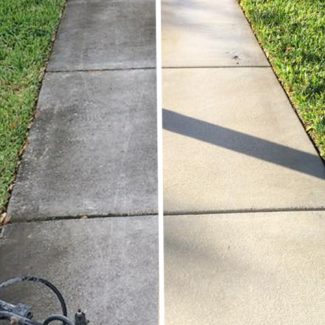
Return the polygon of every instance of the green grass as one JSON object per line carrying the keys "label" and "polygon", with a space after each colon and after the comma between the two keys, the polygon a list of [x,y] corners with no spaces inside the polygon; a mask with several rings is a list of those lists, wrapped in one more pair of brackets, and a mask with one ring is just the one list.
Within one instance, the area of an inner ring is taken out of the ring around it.
{"label": "green grass", "polygon": [[0,7],[0,212],[4,209],[9,196],[8,189],[14,178],[19,158],[33,114],[45,65],[50,52],[53,36],[58,25],[65,0],[0,0]]}
{"label": "green grass", "polygon": [[321,156],[325,159],[325,0],[240,0],[240,3],[269,59],[306,128],[320,152]]}

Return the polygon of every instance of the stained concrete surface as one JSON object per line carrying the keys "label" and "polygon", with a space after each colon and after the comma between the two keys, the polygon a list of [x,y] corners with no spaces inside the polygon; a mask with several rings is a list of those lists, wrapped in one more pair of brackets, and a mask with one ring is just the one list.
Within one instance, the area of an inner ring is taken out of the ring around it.
{"label": "stained concrete surface", "polygon": [[[118,1],[92,0],[69,0],[59,28],[41,91],[35,118],[28,139],[28,146],[22,161],[7,212],[12,216],[12,225],[6,226],[4,236],[0,241],[0,281],[23,274],[41,276],[53,282],[62,292],[67,301],[71,317],[78,307],[84,308],[92,324],[105,325],[126,325],[131,324],[156,325],[158,321],[158,239],[157,196],[157,151],[155,45],[155,2],[151,0]],[[43,318],[54,312],[58,312],[58,305],[48,290],[25,284],[1,293],[1,298],[32,304],[36,315]],[[92,216],[91,220],[73,220],[69,217]],[[109,216],[113,215],[133,215],[129,217]]]}
{"label": "stained concrete surface", "polygon": [[[157,216],[146,216],[79,220],[71,220],[17,224],[6,227],[4,237],[0,241],[0,281],[19,275],[33,275],[46,278],[59,288],[67,302],[70,316],[80,307],[84,309],[92,325],[129,325],[133,324],[154,325],[158,324],[158,227]],[[5,292],[1,292],[1,299],[7,299],[13,302],[24,302],[32,305],[36,316],[42,319],[51,313],[60,311],[58,303],[48,289],[39,285],[28,284],[8,288]]]}
{"label": "stained concrete surface", "polygon": [[271,213],[183,216],[165,216],[165,269],[166,325],[207,325],[224,324],[241,325],[246,324],[255,325],[292,324],[299,325],[306,324],[323,325],[325,314],[325,212],[282,212],[280,213]]}
{"label": "stained concrete surface", "polygon": [[220,1],[202,0],[193,0],[189,1],[183,0],[164,0],[162,3],[162,54],[164,67],[227,66],[270,66],[264,54],[254,36],[249,25],[236,0],[224,0]]}
{"label": "stained concrete surface", "polygon": [[48,67],[48,71],[64,71],[79,70],[102,69],[122,69],[151,67],[155,67],[156,56],[155,49],[155,0],[130,0],[108,1],[104,0],[88,1],[84,1],[75,0],[67,2],[67,7],[58,32],[53,51]]}
{"label": "stained concrete surface", "polygon": [[157,212],[156,103],[155,70],[126,71],[63,73],[47,74],[39,97],[37,116],[29,136],[29,143],[9,206],[9,213],[16,220],[84,215],[131,214],[148,214]]}
{"label": "stained concrete surface", "polygon": [[271,69],[266,68],[220,69],[164,69],[163,76],[164,164],[164,208],[166,213],[212,211],[315,208],[325,208],[325,167],[305,132]]}

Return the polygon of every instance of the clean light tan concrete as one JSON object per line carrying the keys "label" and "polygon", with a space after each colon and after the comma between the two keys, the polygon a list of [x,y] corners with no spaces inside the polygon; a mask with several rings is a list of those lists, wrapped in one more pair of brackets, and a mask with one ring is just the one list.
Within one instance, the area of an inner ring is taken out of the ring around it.
{"label": "clean light tan concrete", "polygon": [[271,69],[267,68],[220,69],[164,69],[163,77],[164,137],[164,208],[166,213],[213,211],[302,208],[325,208],[325,168],[299,121]]}
{"label": "clean light tan concrete", "polygon": [[[165,268],[166,325],[320,325],[325,321],[325,167],[301,124],[256,40],[253,33],[236,0],[163,0],[162,8],[163,56],[163,122],[164,126],[163,153],[164,160]],[[279,210],[302,210],[299,212],[279,212]],[[302,212],[307,209],[320,211],[316,212]]]}
{"label": "clean light tan concrete", "polygon": [[252,32],[249,25],[236,0],[163,0],[162,5],[162,36],[163,66],[168,67],[201,66],[265,66],[269,65]]}
{"label": "clean light tan concrete", "polygon": [[293,212],[287,213],[211,215],[199,216],[165,216],[165,261],[166,305],[166,325],[312,325],[324,324],[325,311],[325,212]]}

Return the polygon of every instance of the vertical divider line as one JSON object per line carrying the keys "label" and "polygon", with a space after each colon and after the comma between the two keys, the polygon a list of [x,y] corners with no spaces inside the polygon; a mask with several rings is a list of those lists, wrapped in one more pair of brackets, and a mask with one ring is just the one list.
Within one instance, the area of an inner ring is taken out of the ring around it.
{"label": "vertical divider line", "polygon": [[161,18],[161,0],[155,0],[156,4],[156,76],[157,98],[157,140],[158,184],[158,220],[159,262],[159,325],[165,325],[165,306],[164,283],[164,238],[163,193],[163,149],[162,126],[162,50],[161,41],[162,37]]}

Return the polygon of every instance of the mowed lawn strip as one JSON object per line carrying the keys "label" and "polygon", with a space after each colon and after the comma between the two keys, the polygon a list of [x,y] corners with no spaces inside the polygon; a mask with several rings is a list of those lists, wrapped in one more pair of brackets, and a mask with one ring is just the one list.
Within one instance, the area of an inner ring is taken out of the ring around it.
{"label": "mowed lawn strip", "polygon": [[50,52],[53,38],[66,0],[1,0],[0,5],[0,212],[4,210],[9,197],[8,190],[11,183],[14,179],[19,157],[25,142],[29,125],[33,115],[45,66]]}
{"label": "mowed lawn strip", "polygon": [[307,131],[311,136],[321,155],[325,160],[325,0],[240,0],[241,5],[270,61],[299,115]]}

